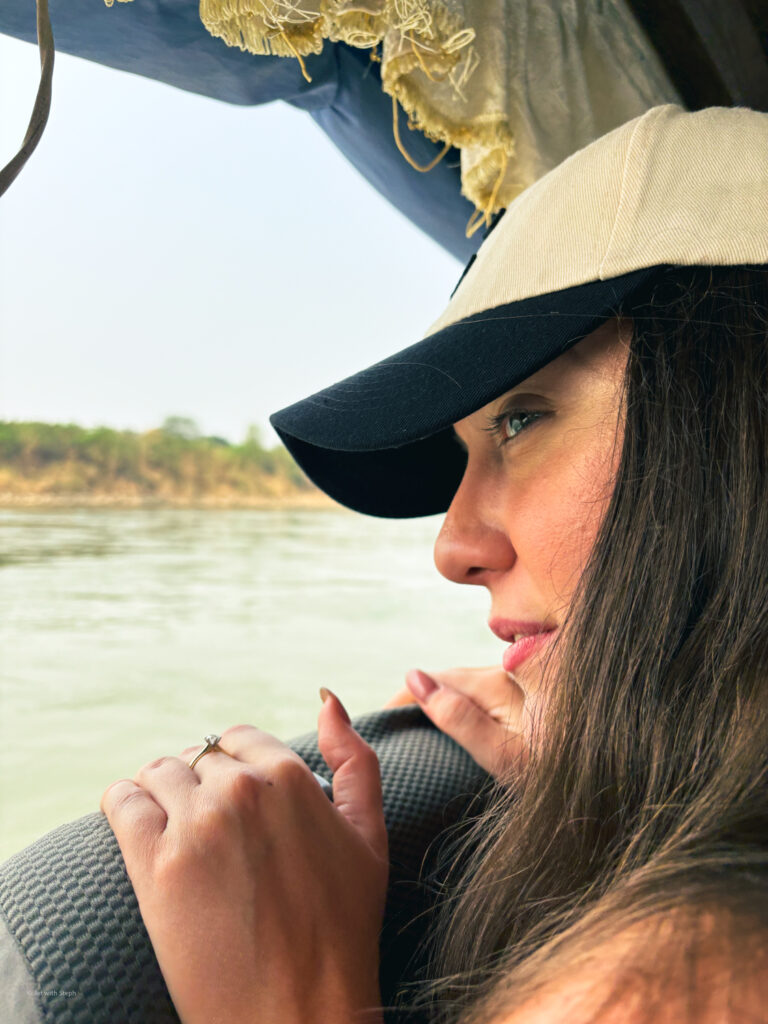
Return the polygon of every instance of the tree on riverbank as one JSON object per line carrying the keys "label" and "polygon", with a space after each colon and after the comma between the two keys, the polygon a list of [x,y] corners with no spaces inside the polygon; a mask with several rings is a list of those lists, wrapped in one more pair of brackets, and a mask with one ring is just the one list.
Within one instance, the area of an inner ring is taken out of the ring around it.
{"label": "tree on riverbank", "polygon": [[199,437],[194,421],[179,417],[169,417],[161,428],[142,433],[120,431],[104,427],[89,429],[71,424],[63,425],[34,422],[0,422],[0,496],[98,496],[126,499],[184,502],[212,498],[226,504],[251,500],[285,500],[308,497],[318,493],[282,446],[266,448],[253,428],[242,444],[231,444],[221,437]]}

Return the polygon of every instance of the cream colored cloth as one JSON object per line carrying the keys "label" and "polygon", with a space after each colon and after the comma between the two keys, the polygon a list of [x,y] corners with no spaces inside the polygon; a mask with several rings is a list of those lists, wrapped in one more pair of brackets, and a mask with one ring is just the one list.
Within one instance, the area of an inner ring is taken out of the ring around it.
{"label": "cream colored cloth", "polygon": [[614,128],[658,105],[681,100],[645,35],[622,0],[466,0],[462,5],[465,23],[474,28],[470,73],[460,72],[460,91],[451,82],[431,83],[422,72],[390,58],[385,40],[382,73],[384,89],[398,99],[425,133],[460,147],[463,193],[480,209],[490,213],[507,206],[518,194],[567,157]]}
{"label": "cream colored cloth", "polygon": [[712,266],[768,263],[768,114],[745,108],[708,108],[691,113],[675,105],[662,105],[611,131],[546,174],[515,200],[483,244],[440,318],[428,329],[427,336],[472,316],[515,302],[601,280],[607,281],[639,269],[663,265]]}
{"label": "cream colored cloth", "polygon": [[[407,111],[411,125],[433,139],[460,148],[462,190],[485,221],[554,166],[604,133],[659,104],[681,101],[653,48],[623,0],[200,0],[200,15],[207,29],[227,43],[251,52],[299,58],[320,51],[325,39],[370,49],[382,62],[382,88]],[[397,142],[407,152],[407,139]]]}

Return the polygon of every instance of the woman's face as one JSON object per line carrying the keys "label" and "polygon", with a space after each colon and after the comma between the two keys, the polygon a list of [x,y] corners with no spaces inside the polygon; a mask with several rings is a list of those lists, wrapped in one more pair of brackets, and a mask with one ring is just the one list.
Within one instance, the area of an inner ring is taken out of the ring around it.
{"label": "woman's face", "polygon": [[[621,384],[627,359],[631,322],[611,320],[503,396],[456,424],[454,429],[468,456],[467,467],[434,546],[437,569],[451,581],[487,587],[491,597],[490,629],[508,644],[501,663],[527,693],[534,694],[541,680],[541,654],[563,620],[611,495],[623,437],[623,417],[620,423]],[[539,636],[514,642],[515,634],[539,632]]]}

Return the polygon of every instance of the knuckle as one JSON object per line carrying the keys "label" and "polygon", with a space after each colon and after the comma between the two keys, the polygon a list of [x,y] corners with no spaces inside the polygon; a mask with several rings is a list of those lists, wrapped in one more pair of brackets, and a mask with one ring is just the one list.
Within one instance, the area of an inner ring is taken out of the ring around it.
{"label": "knuckle", "polygon": [[[265,782],[252,771],[246,768],[232,774],[226,783],[225,796],[228,805],[238,811],[250,813],[260,806],[262,801]],[[220,813],[224,812],[226,808],[221,808]]]}
{"label": "knuckle", "polygon": [[173,853],[173,861],[177,866],[182,867],[187,863],[187,858],[193,861],[201,848],[207,853],[215,852],[219,847],[226,849],[230,843],[233,808],[220,805],[212,805],[197,817],[194,823],[194,842],[179,846]]}
{"label": "knuckle", "polygon": [[366,741],[361,741],[361,748],[359,754],[360,759],[365,766],[378,769],[379,767],[379,761],[378,756],[373,748]]}
{"label": "knuckle", "polygon": [[169,844],[158,856],[153,866],[154,882],[163,892],[170,893],[178,887],[189,881],[189,873],[194,870],[197,851],[200,843],[205,841],[202,836],[198,834],[196,829],[195,842]]}
{"label": "knuckle", "polygon": [[103,795],[104,797],[117,787],[122,786],[133,786],[134,784],[132,780],[124,777],[112,781],[105,789]]}
{"label": "knuckle", "polygon": [[111,805],[111,812],[113,816],[119,816],[121,820],[131,819],[134,828],[139,819],[146,818],[151,806],[143,789],[132,787],[126,787],[115,797]]}
{"label": "knuckle", "polygon": [[175,758],[168,756],[161,756],[145,764],[139,771],[138,775],[141,775],[164,768],[175,761]]}
{"label": "knuckle", "polygon": [[230,799],[228,791],[221,791],[212,796],[201,799],[173,842],[169,844],[166,854],[168,870],[182,870],[187,866],[206,858],[223,854],[232,848],[233,835],[240,833],[240,823],[244,815],[243,808],[237,805]]}
{"label": "knuckle", "polygon": [[221,734],[221,741],[223,745],[226,738],[236,738],[240,736],[252,734],[259,731],[253,725],[245,723],[240,723],[229,727]]}
{"label": "knuckle", "polygon": [[144,794],[140,789],[126,789],[117,796],[114,806],[118,809],[133,808],[141,804]]}
{"label": "knuckle", "polygon": [[441,724],[459,730],[468,724],[472,716],[472,706],[468,699],[457,693],[444,690],[441,695],[441,699],[439,703],[439,712]]}
{"label": "knuckle", "polygon": [[299,789],[305,786],[311,776],[305,763],[296,757],[284,757],[280,758],[276,763],[273,772],[274,779],[280,786],[292,789]]}

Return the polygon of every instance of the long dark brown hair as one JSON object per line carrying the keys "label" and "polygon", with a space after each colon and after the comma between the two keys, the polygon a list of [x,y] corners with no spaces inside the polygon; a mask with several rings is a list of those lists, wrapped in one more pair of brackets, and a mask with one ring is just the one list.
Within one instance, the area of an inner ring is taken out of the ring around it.
{"label": "long dark brown hair", "polygon": [[750,935],[768,935],[768,268],[674,268],[662,270],[644,294],[616,313],[634,322],[622,397],[625,429],[615,487],[590,558],[551,656],[557,664],[526,768],[501,781],[493,803],[473,832],[470,864],[446,901],[444,920],[435,937],[437,985],[431,990],[438,1019],[484,1022],[520,1006],[559,970],[637,922],[676,920],[671,943],[690,953],[714,921],[723,951],[739,964]]}

